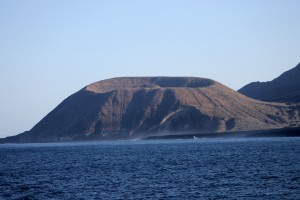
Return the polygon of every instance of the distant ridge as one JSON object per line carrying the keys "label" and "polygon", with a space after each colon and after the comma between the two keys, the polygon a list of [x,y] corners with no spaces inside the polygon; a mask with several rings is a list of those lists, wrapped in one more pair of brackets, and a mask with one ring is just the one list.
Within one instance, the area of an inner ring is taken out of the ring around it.
{"label": "distant ridge", "polygon": [[211,133],[231,131],[264,130],[300,125],[300,104],[269,103],[256,100],[247,97],[211,79],[191,77],[122,77],[99,81],[89,85],[67,98],[30,130],[18,135],[2,139],[0,143],[11,142],[46,142],[125,139],[144,138],[151,136],[198,133]]}
{"label": "distant ridge", "polygon": [[265,82],[253,82],[245,86],[238,91],[243,94],[249,97],[260,100],[264,101],[275,102],[300,102],[300,62],[297,66],[290,70],[283,73],[283,74],[271,81]]}

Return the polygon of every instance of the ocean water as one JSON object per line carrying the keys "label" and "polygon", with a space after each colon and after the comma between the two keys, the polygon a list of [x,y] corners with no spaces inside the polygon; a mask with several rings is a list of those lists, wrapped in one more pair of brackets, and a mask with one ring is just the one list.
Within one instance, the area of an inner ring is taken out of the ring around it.
{"label": "ocean water", "polygon": [[188,140],[142,141],[95,142],[87,143],[23,144],[19,145],[13,144],[0,145],[0,199],[294,199],[300,199],[300,138],[261,138],[257,139],[210,139]]}

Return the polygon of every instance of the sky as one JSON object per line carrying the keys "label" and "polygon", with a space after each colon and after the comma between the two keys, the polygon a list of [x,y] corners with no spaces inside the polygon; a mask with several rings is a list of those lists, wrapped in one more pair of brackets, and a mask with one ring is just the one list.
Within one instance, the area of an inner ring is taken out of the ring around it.
{"label": "sky", "polygon": [[64,99],[92,82],[115,77],[132,76],[189,76],[209,78],[216,80],[231,88],[236,90],[253,81],[267,81],[273,79],[285,71],[294,67],[300,62],[300,0],[294,0],[217,0],[180,0],[135,0],[42,0],[0,0],[0,137],[10,136],[29,130]]}

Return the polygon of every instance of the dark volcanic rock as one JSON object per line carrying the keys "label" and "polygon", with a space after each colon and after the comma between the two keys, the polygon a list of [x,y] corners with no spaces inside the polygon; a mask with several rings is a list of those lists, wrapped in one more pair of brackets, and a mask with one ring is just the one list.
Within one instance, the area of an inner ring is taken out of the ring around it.
{"label": "dark volcanic rock", "polygon": [[29,131],[3,140],[1,142],[43,142],[87,140],[119,139],[142,138],[155,135],[177,134],[196,132],[215,132],[268,129],[278,128],[298,123],[300,118],[299,109],[299,104],[291,105],[280,103],[268,103],[251,99],[219,83],[209,79],[186,77],[127,77],[125,78],[116,78],[100,81],[87,86],[66,99]]}
{"label": "dark volcanic rock", "polygon": [[264,101],[275,102],[300,102],[300,62],[296,67],[284,73],[277,78],[271,81],[265,82],[253,82],[245,86],[239,90],[239,92],[249,97],[260,100]]}

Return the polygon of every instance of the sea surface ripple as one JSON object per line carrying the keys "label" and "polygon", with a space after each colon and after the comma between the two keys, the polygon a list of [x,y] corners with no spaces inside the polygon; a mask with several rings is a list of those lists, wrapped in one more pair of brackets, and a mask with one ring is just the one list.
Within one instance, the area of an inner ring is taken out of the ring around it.
{"label": "sea surface ripple", "polygon": [[261,138],[259,139],[210,139],[188,140],[132,141],[104,142],[76,143],[32,144],[10,144],[0,145],[0,199],[294,199],[300,199],[300,138]]}

